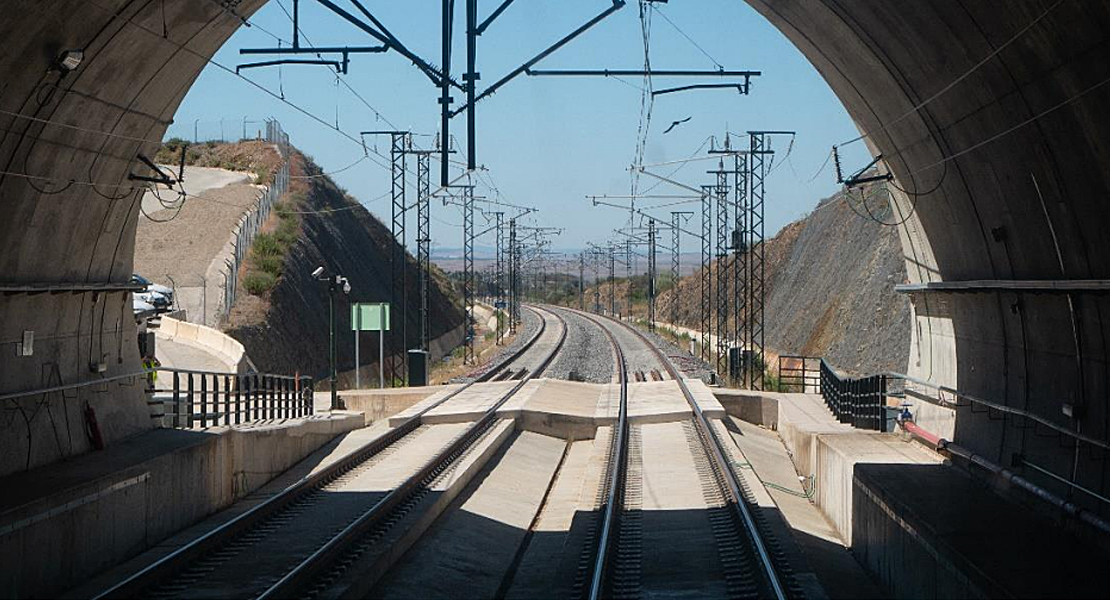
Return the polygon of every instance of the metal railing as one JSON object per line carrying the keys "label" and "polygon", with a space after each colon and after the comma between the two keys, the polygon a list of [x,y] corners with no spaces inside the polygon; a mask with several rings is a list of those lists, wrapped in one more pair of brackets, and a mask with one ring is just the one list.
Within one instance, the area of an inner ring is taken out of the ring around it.
{"label": "metal railing", "polygon": [[796,355],[780,355],[778,361],[778,392],[807,393],[820,393],[820,364],[822,359],[815,357],[811,357]]}
{"label": "metal railing", "polygon": [[809,393],[818,392],[823,398],[827,407],[839,421],[860,429],[882,431],[886,430],[887,412],[886,406],[887,390],[887,376],[883,374],[854,378],[839,374],[822,357],[787,356],[779,357],[779,392],[802,391]]}
{"label": "metal railing", "polygon": [[149,402],[154,409],[151,418],[160,419],[164,427],[185,429],[204,428],[211,426],[241,424],[259,421],[305,417],[314,414],[314,386],[312,377],[253,373],[244,374],[202,371],[158,367],[154,371],[159,374],[154,383],[154,392]]}

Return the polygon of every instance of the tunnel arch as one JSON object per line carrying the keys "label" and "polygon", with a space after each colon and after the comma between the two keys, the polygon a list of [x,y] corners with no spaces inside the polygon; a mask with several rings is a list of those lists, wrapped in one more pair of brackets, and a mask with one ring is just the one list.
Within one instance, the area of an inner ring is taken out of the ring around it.
{"label": "tunnel arch", "polygon": [[[948,283],[1107,280],[1109,253],[1110,119],[1102,109],[1110,98],[1110,48],[1110,5],[1076,0],[1028,0],[998,9],[997,3],[953,0],[890,3],[829,0],[746,0],[799,48],[826,80],[864,133],[872,153],[881,154],[905,193],[895,194],[895,209],[909,218],[900,229],[911,284]],[[0,287],[0,394],[133,373],[139,367],[126,291],[113,290],[130,275],[139,196],[127,180],[139,152],[152,155],[183,98],[209,59],[265,0],[88,0],[19,0],[0,26],[8,50],[0,55],[0,172]],[[984,288],[972,293],[914,292],[915,325],[909,372],[1036,415],[1099,440],[1109,437],[1106,298],[1086,290],[1069,295]],[[124,379],[76,395],[27,400],[22,415],[44,408],[69,428],[66,440],[42,417],[22,431],[15,419],[0,437],[5,460],[0,475],[87,450],[80,413],[85,402],[96,408],[108,443],[151,427],[140,386]],[[1001,413],[960,409],[954,434],[958,442],[1005,465],[1014,453],[1037,457],[1048,468],[1105,494],[1110,484],[1105,452],[1077,452]],[[85,58],[76,70],[64,75],[54,67],[64,49],[83,49]],[[24,331],[36,332],[35,356],[16,358],[14,350]],[[35,286],[52,286],[57,293],[20,293]],[[28,179],[20,175],[46,175],[53,181]],[[959,79],[955,86],[930,101],[930,97]]]}

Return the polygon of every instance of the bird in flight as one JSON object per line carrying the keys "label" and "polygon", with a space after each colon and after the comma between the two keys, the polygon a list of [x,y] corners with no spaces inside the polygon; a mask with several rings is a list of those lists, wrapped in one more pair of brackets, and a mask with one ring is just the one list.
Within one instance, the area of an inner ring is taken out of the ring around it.
{"label": "bird in flight", "polygon": [[672,130],[679,125],[689,121],[692,117],[689,116],[684,119],[673,121],[671,125],[662,133],[667,134]]}

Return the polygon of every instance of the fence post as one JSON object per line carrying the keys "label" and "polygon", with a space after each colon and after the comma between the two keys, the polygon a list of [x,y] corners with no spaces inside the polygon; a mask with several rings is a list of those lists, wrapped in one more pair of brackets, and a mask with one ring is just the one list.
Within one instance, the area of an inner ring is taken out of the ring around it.
{"label": "fence post", "polygon": [[241,397],[243,381],[243,377],[239,375],[235,375],[235,424],[241,424],[241,409],[242,411]]}
{"label": "fence post", "polygon": [[201,385],[201,428],[207,428],[207,377],[201,373],[200,377]]}
{"label": "fence post", "polygon": [[175,372],[173,374],[173,406],[174,413],[172,423],[174,428],[181,428],[181,409],[180,386],[180,377],[179,373]]}
{"label": "fence post", "polygon": [[271,420],[275,418],[275,408],[274,385],[273,377],[269,375],[264,375],[264,381],[265,395],[267,399],[268,410],[267,413],[267,418]]}
{"label": "fence post", "polygon": [[187,389],[187,406],[186,411],[187,419],[186,417],[187,427],[191,429],[194,423],[194,389],[193,374],[188,372]]}
{"label": "fence post", "polygon": [[224,375],[224,422],[225,426],[231,424],[231,389],[230,382],[231,380],[229,375]]}
{"label": "fence post", "polygon": [[283,377],[280,381],[281,395],[281,414],[282,418],[286,419],[290,418],[289,384],[288,386],[289,380]]}

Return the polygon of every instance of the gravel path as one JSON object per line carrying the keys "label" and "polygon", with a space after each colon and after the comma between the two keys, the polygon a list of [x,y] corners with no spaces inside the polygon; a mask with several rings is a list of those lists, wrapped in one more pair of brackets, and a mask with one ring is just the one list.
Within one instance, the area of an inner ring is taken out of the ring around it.
{"label": "gravel path", "polygon": [[510,342],[495,353],[492,358],[464,376],[457,377],[450,379],[447,383],[469,383],[486,372],[495,365],[499,364],[508,356],[516,351],[534,336],[540,325],[541,319],[532,311],[525,308],[521,310],[522,322],[515,336]]}
{"label": "gravel path", "polygon": [[547,377],[595,383],[611,383],[614,373],[613,357],[609,340],[601,328],[581,315],[572,311],[547,307],[552,311],[558,313],[565,319],[568,329],[567,337],[559,356],[554,362],[546,374]]}
{"label": "gravel path", "polygon": [[607,318],[595,316],[593,317],[613,334],[617,342],[621,347],[629,373],[630,381],[634,376],[634,372],[641,371],[650,381],[650,371],[658,370],[665,380],[669,378],[660,362],[650,347],[631,331],[619,324]]}
{"label": "gravel path", "polygon": [[640,331],[657,347],[663,350],[674,365],[686,376],[691,378],[700,379],[709,384],[713,370],[709,364],[692,355],[686,350],[680,348],[668,340],[654,333],[641,329]]}

